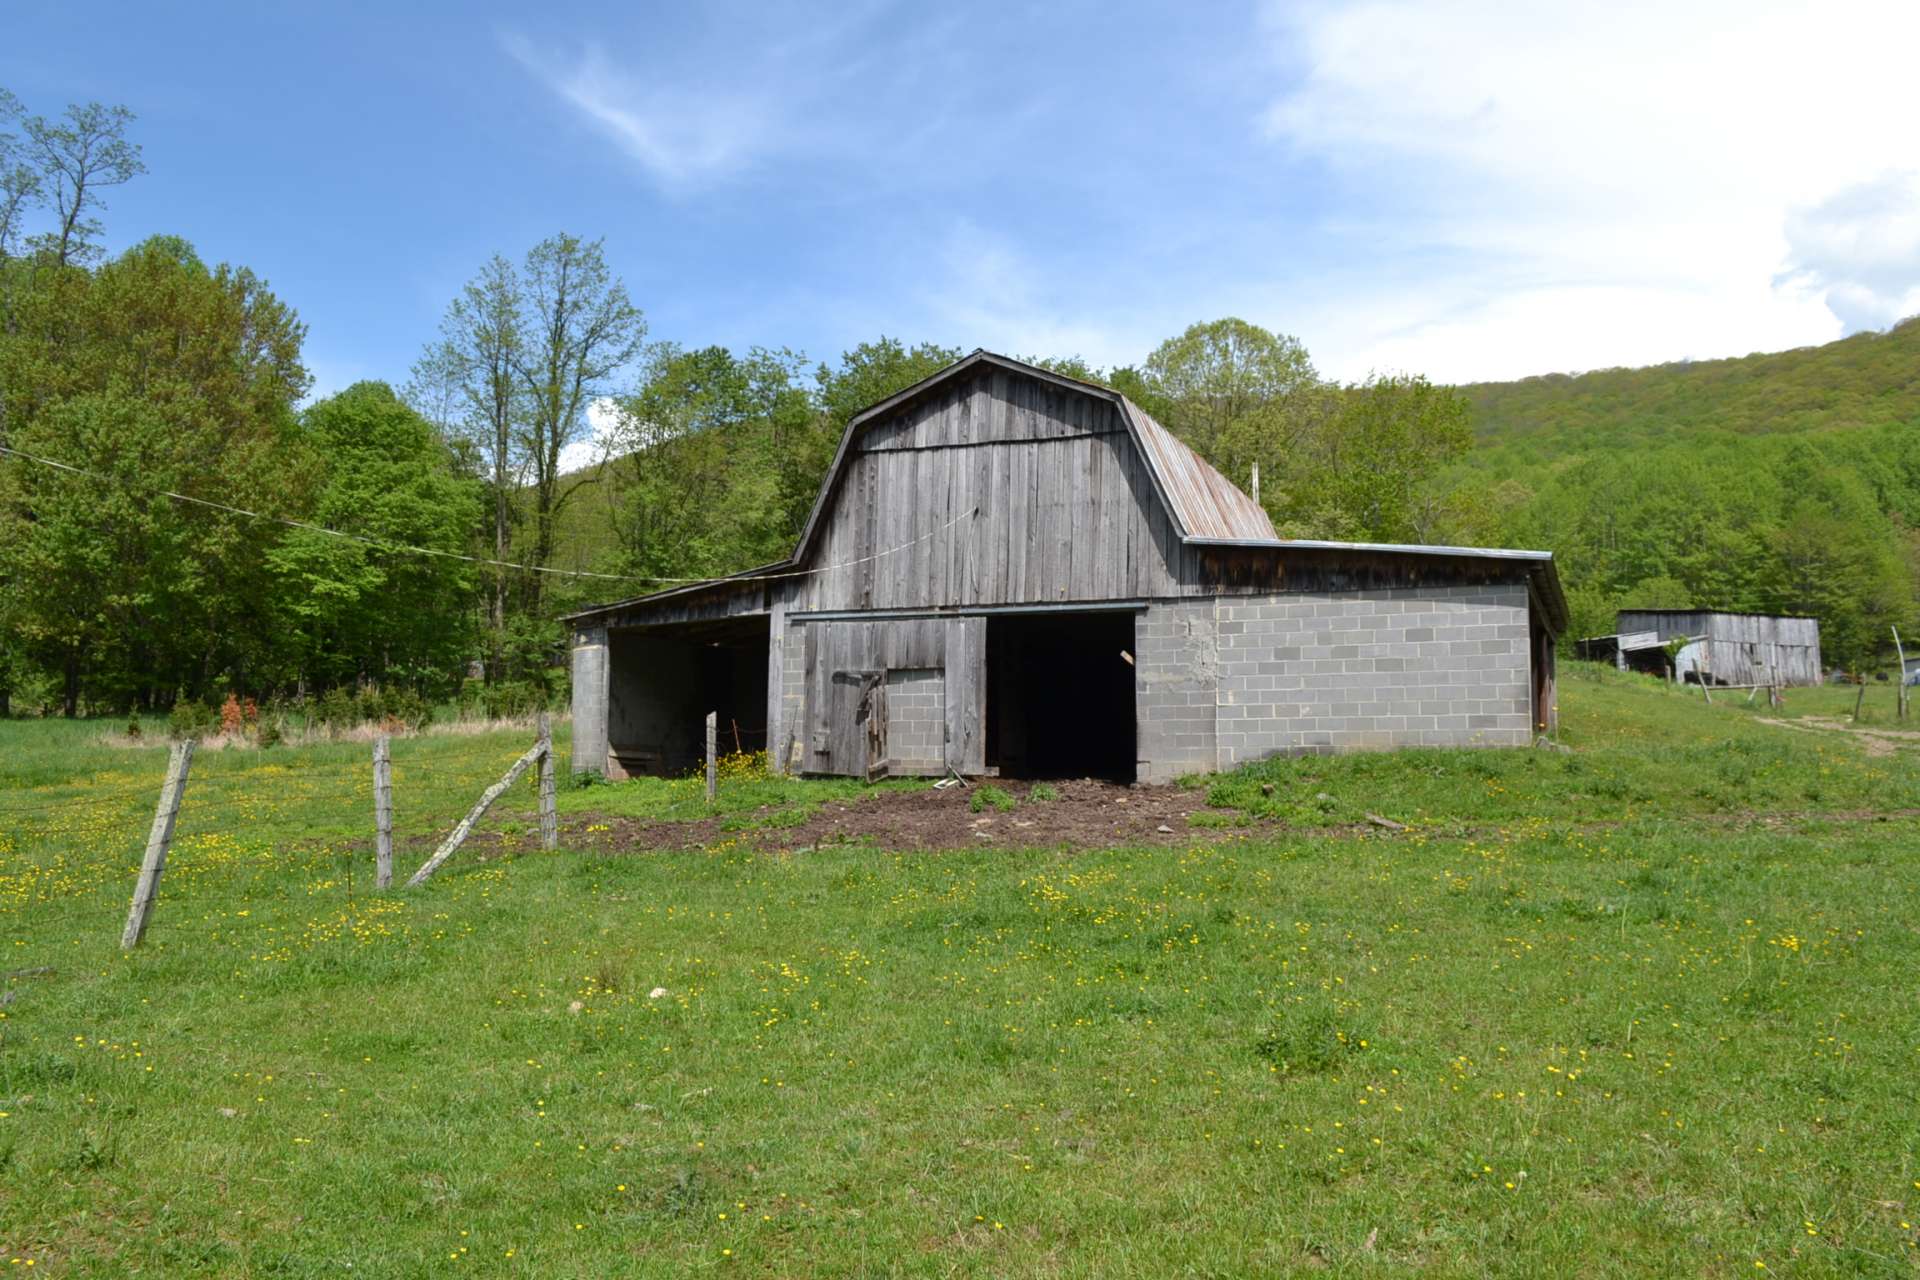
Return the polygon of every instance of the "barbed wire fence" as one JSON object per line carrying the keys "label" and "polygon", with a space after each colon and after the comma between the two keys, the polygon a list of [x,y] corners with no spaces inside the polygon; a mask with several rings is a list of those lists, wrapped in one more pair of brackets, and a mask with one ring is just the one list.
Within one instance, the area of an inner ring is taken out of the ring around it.
{"label": "barbed wire fence", "polygon": [[[362,835],[372,835],[374,892],[383,896],[416,888],[447,864],[496,802],[529,770],[536,776],[539,847],[548,852],[558,847],[557,770],[549,715],[540,713],[533,741],[504,775],[458,809],[447,808],[447,788],[423,786],[427,807],[409,806],[409,828],[437,832],[452,829],[398,891],[393,889],[395,798],[408,801],[405,770],[396,784],[392,735],[374,737],[366,767],[322,778],[193,777],[194,741],[174,742],[158,789],[121,780],[100,788],[80,780],[62,783],[73,794],[45,800],[28,793],[0,794],[0,927],[23,964],[0,969],[4,981],[53,972],[31,946],[68,946],[70,925],[82,935],[116,929],[123,952],[137,949],[145,939],[171,883],[219,879],[224,889],[213,906],[198,892],[184,897],[201,915],[246,914],[263,902],[311,899],[317,889],[287,872],[302,867],[323,873],[320,889],[343,888],[350,905],[355,897],[355,863],[367,857]],[[279,814],[293,804],[359,816],[323,825],[315,836],[358,833],[344,853],[317,840],[290,859],[280,848],[169,867],[169,856],[182,835],[206,849]],[[144,851],[130,879],[127,855],[139,820],[148,818]],[[90,854],[62,846],[74,840],[98,841],[106,847]],[[31,925],[31,929],[7,929],[8,916]],[[0,1009],[13,998],[0,992]]]}

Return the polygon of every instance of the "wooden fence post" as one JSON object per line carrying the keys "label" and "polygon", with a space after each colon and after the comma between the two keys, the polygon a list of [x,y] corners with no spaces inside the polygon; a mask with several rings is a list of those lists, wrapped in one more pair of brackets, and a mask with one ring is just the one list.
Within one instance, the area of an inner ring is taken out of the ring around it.
{"label": "wooden fence post", "polygon": [[707,804],[715,803],[717,791],[717,766],[716,757],[717,735],[717,712],[708,712],[705,723],[705,788]]}
{"label": "wooden fence post", "polygon": [[156,810],[133,899],[121,942],[122,950],[131,950],[141,943],[155,901],[187,779],[195,742],[188,737],[175,743],[170,753],[167,775]]}
{"label": "wooden fence post", "polygon": [[390,739],[386,733],[375,737],[373,746],[374,800],[376,831],[376,887],[384,891],[391,887],[393,862]]}
{"label": "wooden fence post", "polygon": [[1906,664],[1903,647],[1896,625],[1892,630],[1896,651],[1898,667],[1897,677],[1897,718],[1904,720],[1909,716],[1909,701]]}
{"label": "wooden fence post", "polygon": [[475,805],[436,851],[408,880],[406,887],[416,887],[430,877],[457,849],[470,833],[473,826],[502,794],[534,763],[541,753],[542,747],[538,742],[523,754],[502,778],[486,790]]}
{"label": "wooden fence post", "polygon": [[539,767],[539,818],[542,849],[550,852],[557,848],[556,775],[549,714],[543,710],[539,716],[539,744],[542,752]]}

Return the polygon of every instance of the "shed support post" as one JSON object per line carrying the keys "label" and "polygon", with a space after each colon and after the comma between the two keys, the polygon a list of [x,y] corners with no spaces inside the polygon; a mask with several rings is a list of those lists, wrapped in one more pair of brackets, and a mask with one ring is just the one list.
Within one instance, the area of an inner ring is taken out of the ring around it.
{"label": "shed support post", "polygon": [[589,626],[575,630],[572,652],[572,731],[571,773],[589,772],[606,775],[609,747],[608,728],[610,685],[610,653],[607,631],[604,626]]}
{"label": "shed support post", "polygon": [[717,785],[717,713],[709,712],[705,719],[705,801],[711,806],[716,801]]}

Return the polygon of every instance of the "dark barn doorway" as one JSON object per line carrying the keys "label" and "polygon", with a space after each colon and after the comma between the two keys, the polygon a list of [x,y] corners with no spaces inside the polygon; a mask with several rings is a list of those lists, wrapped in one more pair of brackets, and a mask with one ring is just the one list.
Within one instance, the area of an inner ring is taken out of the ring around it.
{"label": "dark barn doorway", "polygon": [[1137,775],[1134,666],[1135,612],[1000,614],[987,622],[987,764],[1009,778],[1095,777],[1131,783]]}
{"label": "dark barn doorway", "polygon": [[720,753],[767,750],[767,715],[769,620],[764,614],[702,622],[613,629],[609,631],[609,776],[684,776],[703,766],[706,713],[717,712],[717,746]]}

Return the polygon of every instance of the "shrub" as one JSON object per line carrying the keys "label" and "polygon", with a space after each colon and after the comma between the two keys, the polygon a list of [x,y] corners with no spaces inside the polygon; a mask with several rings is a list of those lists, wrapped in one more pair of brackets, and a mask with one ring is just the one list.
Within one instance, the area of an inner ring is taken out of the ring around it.
{"label": "shrub", "polygon": [[312,704],[312,714],[315,720],[330,732],[337,732],[358,723],[361,718],[356,698],[352,691],[344,687],[336,687],[328,690]]}
{"label": "shrub", "polygon": [[211,733],[217,722],[216,714],[212,709],[196,700],[181,698],[175,702],[168,715],[168,728],[169,736],[176,739],[204,737]]}

